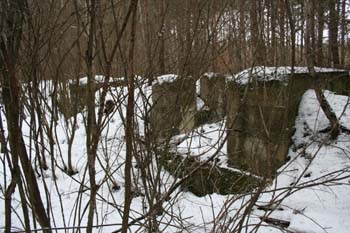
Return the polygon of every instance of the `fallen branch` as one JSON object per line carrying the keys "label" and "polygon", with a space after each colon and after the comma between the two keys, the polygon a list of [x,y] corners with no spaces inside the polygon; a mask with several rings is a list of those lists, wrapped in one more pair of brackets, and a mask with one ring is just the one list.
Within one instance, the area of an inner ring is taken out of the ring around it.
{"label": "fallen branch", "polygon": [[290,223],[290,221],[283,220],[269,217],[260,217],[261,220],[269,224],[282,227],[283,228],[285,228],[289,227]]}

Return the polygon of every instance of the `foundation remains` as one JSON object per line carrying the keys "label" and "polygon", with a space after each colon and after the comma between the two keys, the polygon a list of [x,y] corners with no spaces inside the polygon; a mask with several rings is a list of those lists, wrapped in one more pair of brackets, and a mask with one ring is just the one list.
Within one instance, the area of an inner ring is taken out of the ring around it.
{"label": "foundation remains", "polygon": [[[228,132],[227,151],[229,159],[229,164],[233,167],[249,171],[255,174],[267,177],[272,177],[280,166],[285,162],[293,133],[295,121],[302,96],[306,90],[313,88],[316,79],[305,73],[288,75],[284,81],[275,80],[261,81],[254,77],[246,85],[241,85],[234,81],[228,81],[226,94],[227,102],[227,126]],[[348,95],[350,90],[350,80],[348,72],[333,72],[329,73],[318,73],[317,77],[323,89],[331,90],[339,94]]]}

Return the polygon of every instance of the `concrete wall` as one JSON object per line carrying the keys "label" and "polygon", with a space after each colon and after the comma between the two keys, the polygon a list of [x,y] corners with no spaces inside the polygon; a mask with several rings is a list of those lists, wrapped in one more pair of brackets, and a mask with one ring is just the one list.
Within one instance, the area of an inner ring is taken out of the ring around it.
{"label": "concrete wall", "polygon": [[[276,171],[285,161],[291,141],[290,140],[294,132],[294,124],[298,109],[302,96],[307,89],[313,88],[315,81],[309,74],[297,74],[289,78],[289,82],[271,81],[261,82],[256,80],[244,86],[240,86],[233,82],[227,83],[227,118],[228,136],[227,149],[230,165],[239,168],[267,177],[272,177]],[[333,91],[339,94],[349,94],[350,88],[350,79],[348,73],[324,73],[318,75],[321,85],[325,89]]]}
{"label": "concrete wall", "polygon": [[213,120],[218,120],[223,119],[226,114],[226,103],[225,99],[226,99],[225,93],[226,83],[226,77],[222,74],[215,73],[213,74],[207,74],[203,75],[200,79],[200,96],[201,98],[209,108],[210,114],[210,118]]}
{"label": "concrete wall", "polygon": [[[86,107],[87,85],[86,83],[75,83],[75,79],[74,82],[67,85],[64,82],[59,89],[58,106],[59,111],[67,118],[72,117],[74,113],[78,113],[82,111]],[[122,78],[113,80],[108,83],[108,87],[120,87],[127,86],[127,80]],[[95,92],[103,87],[103,83],[94,83],[94,88]]]}
{"label": "concrete wall", "polygon": [[196,108],[195,78],[187,77],[178,77],[177,79],[171,82],[157,83],[152,86],[152,97],[153,105],[151,113],[151,124],[154,137],[158,139],[165,138],[175,134],[185,132],[193,128],[195,123],[194,119]]}

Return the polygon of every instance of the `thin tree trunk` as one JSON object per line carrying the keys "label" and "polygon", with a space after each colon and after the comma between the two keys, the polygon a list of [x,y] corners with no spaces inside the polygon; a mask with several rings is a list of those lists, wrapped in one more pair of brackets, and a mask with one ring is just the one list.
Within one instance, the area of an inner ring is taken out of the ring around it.
{"label": "thin tree trunk", "polygon": [[301,43],[300,41],[300,63],[306,64],[304,63],[305,47],[305,32],[304,28],[305,22],[305,12],[304,8],[301,8],[301,23],[300,27],[301,25],[300,39]]}
{"label": "thin tree trunk", "polygon": [[[6,141],[4,134],[4,128],[3,128],[1,112],[0,113],[0,132],[1,152],[5,155],[11,174],[11,181],[9,185],[7,187],[6,178],[4,186],[6,187],[4,198],[5,198],[5,233],[10,233],[11,231],[12,221],[11,217],[12,213],[12,195],[14,192],[17,184],[16,179],[16,178],[13,166],[11,163],[9,152],[7,148]],[[4,170],[4,177],[6,177],[6,167]]]}
{"label": "thin tree trunk", "polygon": [[[211,14],[207,17],[209,17],[210,26],[210,30],[212,34],[211,41],[211,62],[212,66],[211,68],[212,72],[216,73],[218,68],[217,61],[218,60],[217,55],[217,41],[218,33],[216,27],[217,22],[216,21],[216,6],[217,2],[213,1],[210,2],[211,6]],[[187,20],[189,21],[191,20],[189,16]],[[188,38],[186,38],[186,40],[191,40]],[[187,8],[189,11],[188,7]]]}
{"label": "thin tree trunk", "polygon": [[285,2],[282,0],[280,0],[279,5],[279,19],[280,37],[280,56],[281,56],[280,60],[280,64],[283,66],[287,65],[286,64],[286,58],[287,53],[285,49]]}
{"label": "thin tree trunk", "polygon": [[317,31],[318,29],[317,38],[317,55],[316,53],[317,59],[317,65],[322,67],[323,65],[323,40],[324,22],[324,11],[325,11],[324,7],[324,3],[325,2],[321,1],[318,3],[317,10],[317,16],[318,20]]}
{"label": "thin tree trunk", "polygon": [[291,56],[292,56],[291,61],[292,71],[292,75],[294,72],[294,68],[296,61],[296,47],[295,42],[296,44],[296,39],[295,22],[292,13],[291,7],[289,1],[290,0],[285,0],[286,10],[289,23],[291,32],[291,40],[292,52]]}
{"label": "thin tree trunk", "polygon": [[165,61],[165,25],[165,2],[164,0],[160,0],[160,13],[161,21],[160,38],[160,42],[159,61],[159,73],[161,74],[165,74],[166,70]]}
{"label": "thin tree trunk", "polygon": [[271,19],[271,45],[272,53],[271,51],[272,59],[271,57],[273,66],[277,66],[278,65],[277,54],[277,47],[276,30],[276,5],[275,0],[270,0]]}
{"label": "thin tree trunk", "polygon": [[341,5],[341,37],[340,41],[341,45],[341,54],[340,63],[342,66],[343,68],[345,65],[346,49],[345,44],[345,35],[346,37],[348,23],[346,21],[346,16],[347,18],[346,11],[346,0],[342,0]]}
{"label": "thin tree trunk", "polygon": [[88,218],[86,233],[91,233],[92,231],[94,217],[94,213],[96,206],[96,196],[97,190],[95,177],[96,173],[95,167],[96,153],[92,150],[93,144],[93,133],[95,130],[96,125],[95,106],[95,84],[94,86],[95,79],[92,72],[93,66],[93,47],[95,38],[96,14],[96,0],[90,0],[90,22],[88,44],[87,52],[86,56],[87,72],[88,81],[87,86],[87,113],[86,140],[88,169],[90,184],[90,196]]}
{"label": "thin tree trunk", "polygon": [[338,20],[336,6],[336,0],[328,0],[329,6],[329,49],[330,65],[333,67],[337,67],[339,64],[339,60],[338,41]]}
{"label": "thin tree trunk", "polygon": [[[0,61],[3,79],[2,81],[3,87],[3,100],[5,107],[8,128],[9,142],[11,150],[11,154],[14,161],[14,170],[18,185],[20,181],[20,170],[18,164],[18,157],[21,163],[28,190],[29,198],[34,215],[43,229],[45,228],[44,232],[50,232],[50,221],[46,213],[41,197],[36,177],[26,150],[26,147],[24,142],[20,125],[20,84],[17,77],[16,68],[17,61],[19,56],[19,52],[22,39],[22,31],[24,19],[24,10],[25,2],[20,0],[0,2],[4,11],[1,16],[6,19],[6,25],[0,29],[2,34],[0,41]],[[27,200],[21,194],[22,203],[24,204]],[[26,206],[22,210],[27,211]],[[28,212],[23,214],[28,216]]]}
{"label": "thin tree trunk", "polygon": [[[4,76],[4,87],[10,87],[3,90],[3,98],[5,105],[6,113],[8,124],[9,137],[9,141],[11,149],[11,153],[13,157],[19,156],[28,188],[29,194],[29,199],[32,205],[33,210],[38,221],[42,228],[50,228],[50,222],[45,210],[41,197],[38,185],[36,178],[35,173],[31,165],[31,161],[29,160],[23,138],[21,129],[19,125],[20,114],[19,111],[19,94],[20,96],[19,85],[20,85],[15,74],[14,66],[8,64],[6,65],[8,74]],[[9,58],[8,61],[13,59]],[[47,230],[48,233],[51,230]]]}
{"label": "thin tree trunk", "polygon": [[191,5],[190,7],[191,2],[190,0],[186,0],[185,10],[185,14],[184,18],[186,19],[185,26],[185,49],[183,55],[183,70],[182,74],[188,75],[192,75],[194,74],[192,57],[193,59],[192,42],[191,30],[192,28],[192,18]]}
{"label": "thin tree trunk", "polygon": [[310,74],[314,78],[315,82],[315,92],[320,106],[325,114],[331,125],[330,130],[330,139],[335,140],[338,136],[340,132],[340,127],[338,119],[333,111],[324,95],[322,90],[316,73],[314,67],[314,51],[312,48],[311,40],[312,36],[312,30],[315,30],[312,26],[312,19],[314,14],[313,12],[314,8],[313,7],[312,0],[305,0],[306,12],[306,37],[305,35],[306,43],[306,59]]}
{"label": "thin tree trunk", "polygon": [[[250,17],[251,23],[250,27],[251,39],[251,46],[252,54],[251,52],[252,59],[252,63],[255,65],[264,65],[265,61],[264,60],[264,42],[262,37],[263,33],[260,27],[259,28],[258,15],[258,6],[260,9],[260,6],[259,1],[255,0],[251,0],[253,1],[250,1],[251,6],[250,7]],[[259,18],[262,19],[262,17]]]}
{"label": "thin tree trunk", "polygon": [[258,48],[258,37],[259,31],[257,19],[257,5],[256,0],[252,0],[250,3],[250,18],[251,26],[250,24],[251,43],[251,48],[252,52],[251,56],[252,56],[253,63],[260,63],[260,57],[255,55],[259,53]]}
{"label": "thin tree trunk", "polygon": [[[319,81],[318,80],[316,81],[315,90],[316,94],[319,104],[326,116],[329,121],[331,126],[329,130],[330,132],[330,139],[332,140],[336,140],[340,132],[340,125],[338,119],[328,102],[323,93],[323,91],[320,87]],[[315,78],[315,73],[314,76]]]}
{"label": "thin tree trunk", "polygon": [[144,0],[142,5],[144,13],[144,17],[145,19],[143,27],[145,38],[145,45],[146,49],[145,49],[147,61],[147,74],[151,77],[153,77],[154,73],[153,74],[154,70],[153,51],[154,46],[153,35],[154,30],[152,29],[154,28],[151,23],[150,16],[150,14],[153,9],[150,5],[150,4],[149,0]]}
{"label": "thin tree trunk", "polygon": [[246,0],[240,0],[239,9],[239,33],[241,52],[241,60],[240,58],[241,64],[239,64],[239,66],[240,69],[244,69],[246,66],[246,54],[247,56],[246,49],[246,40],[245,36],[246,32],[245,22],[245,10]]}
{"label": "thin tree trunk", "polygon": [[128,98],[127,105],[126,128],[126,148],[125,171],[125,187],[124,208],[122,222],[122,233],[126,233],[128,230],[128,225],[129,215],[132,198],[132,181],[131,172],[132,168],[133,146],[134,118],[134,53],[136,25],[137,0],[133,0],[131,4],[133,4],[131,29],[130,46],[129,52],[128,73]]}
{"label": "thin tree trunk", "polygon": [[312,8],[313,9],[311,14],[312,16],[312,18],[310,18],[311,27],[312,29],[310,33],[311,39],[311,48],[313,52],[311,54],[313,60],[313,64],[316,64],[316,33],[314,32],[316,32],[315,28],[316,30],[315,24],[316,26],[315,14],[316,16],[315,8],[316,10],[316,4],[315,0],[311,0]]}

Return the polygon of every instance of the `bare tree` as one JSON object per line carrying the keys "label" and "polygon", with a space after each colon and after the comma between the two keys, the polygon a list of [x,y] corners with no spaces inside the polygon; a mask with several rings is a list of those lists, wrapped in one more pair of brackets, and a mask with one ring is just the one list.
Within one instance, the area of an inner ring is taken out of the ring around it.
{"label": "bare tree", "polygon": [[338,40],[338,25],[339,19],[338,21],[337,6],[339,1],[337,0],[328,0],[329,14],[329,20],[328,24],[329,28],[329,62],[332,67],[336,67],[339,65],[339,61]]}
{"label": "bare tree", "polygon": [[314,28],[313,26],[314,24],[314,5],[312,0],[305,0],[306,12],[305,10],[306,16],[306,35],[305,37],[306,41],[305,46],[306,44],[306,54],[305,54],[309,71],[311,75],[315,80],[315,90],[317,98],[323,111],[330,122],[331,126],[330,127],[330,139],[335,140],[338,136],[340,132],[340,127],[339,122],[336,116],[325,97],[322,90],[320,86],[320,82],[315,71],[314,67],[315,63],[314,57],[315,50],[312,49],[312,36]]}
{"label": "bare tree", "polygon": [[124,208],[122,226],[122,233],[126,233],[128,230],[128,222],[130,209],[132,198],[132,180],[131,175],[133,152],[133,146],[134,124],[134,106],[135,108],[134,99],[135,90],[134,83],[134,51],[136,32],[136,18],[137,6],[138,0],[133,0],[130,4],[130,9],[132,13],[131,27],[130,42],[129,54],[128,59],[128,76],[127,74],[128,82],[128,100],[127,105],[126,128],[126,152],[125,175],[125,193]]}
{"label": "bare tree", "polygon": [[[20,109],[22,109],[20,100],[21,90],[19,79],[17,78],[18,72],[16,71],[17,63],[19,58],[25,13],[25,8],[27,5],[25,1],[17,0],[19,1],[2,1],[2,10],[1,15],[2,23],[0,44],[1,48],[0,60],[2,73],[2,82],[4,87],[3,92],[3,96],[9,133],[9,142],[11,150],[13,165],[13,171],[18,185],[21,181],[21,170],[18,162],[20,160],[29,192],[29,200],[35,215],[35,217],[43,228],[45,232],[51,232],[50,227],[50,221],[43,204],[35,174],[29,158],[27,152],[20,125],[21,125]],[[22,195],[22,202],[26,204],[26,199]],[[27,222],[28,230],[30,227]],[[26,207],[23,211],[27,211]],[[29,213],[23,213],[26,215]]]}

